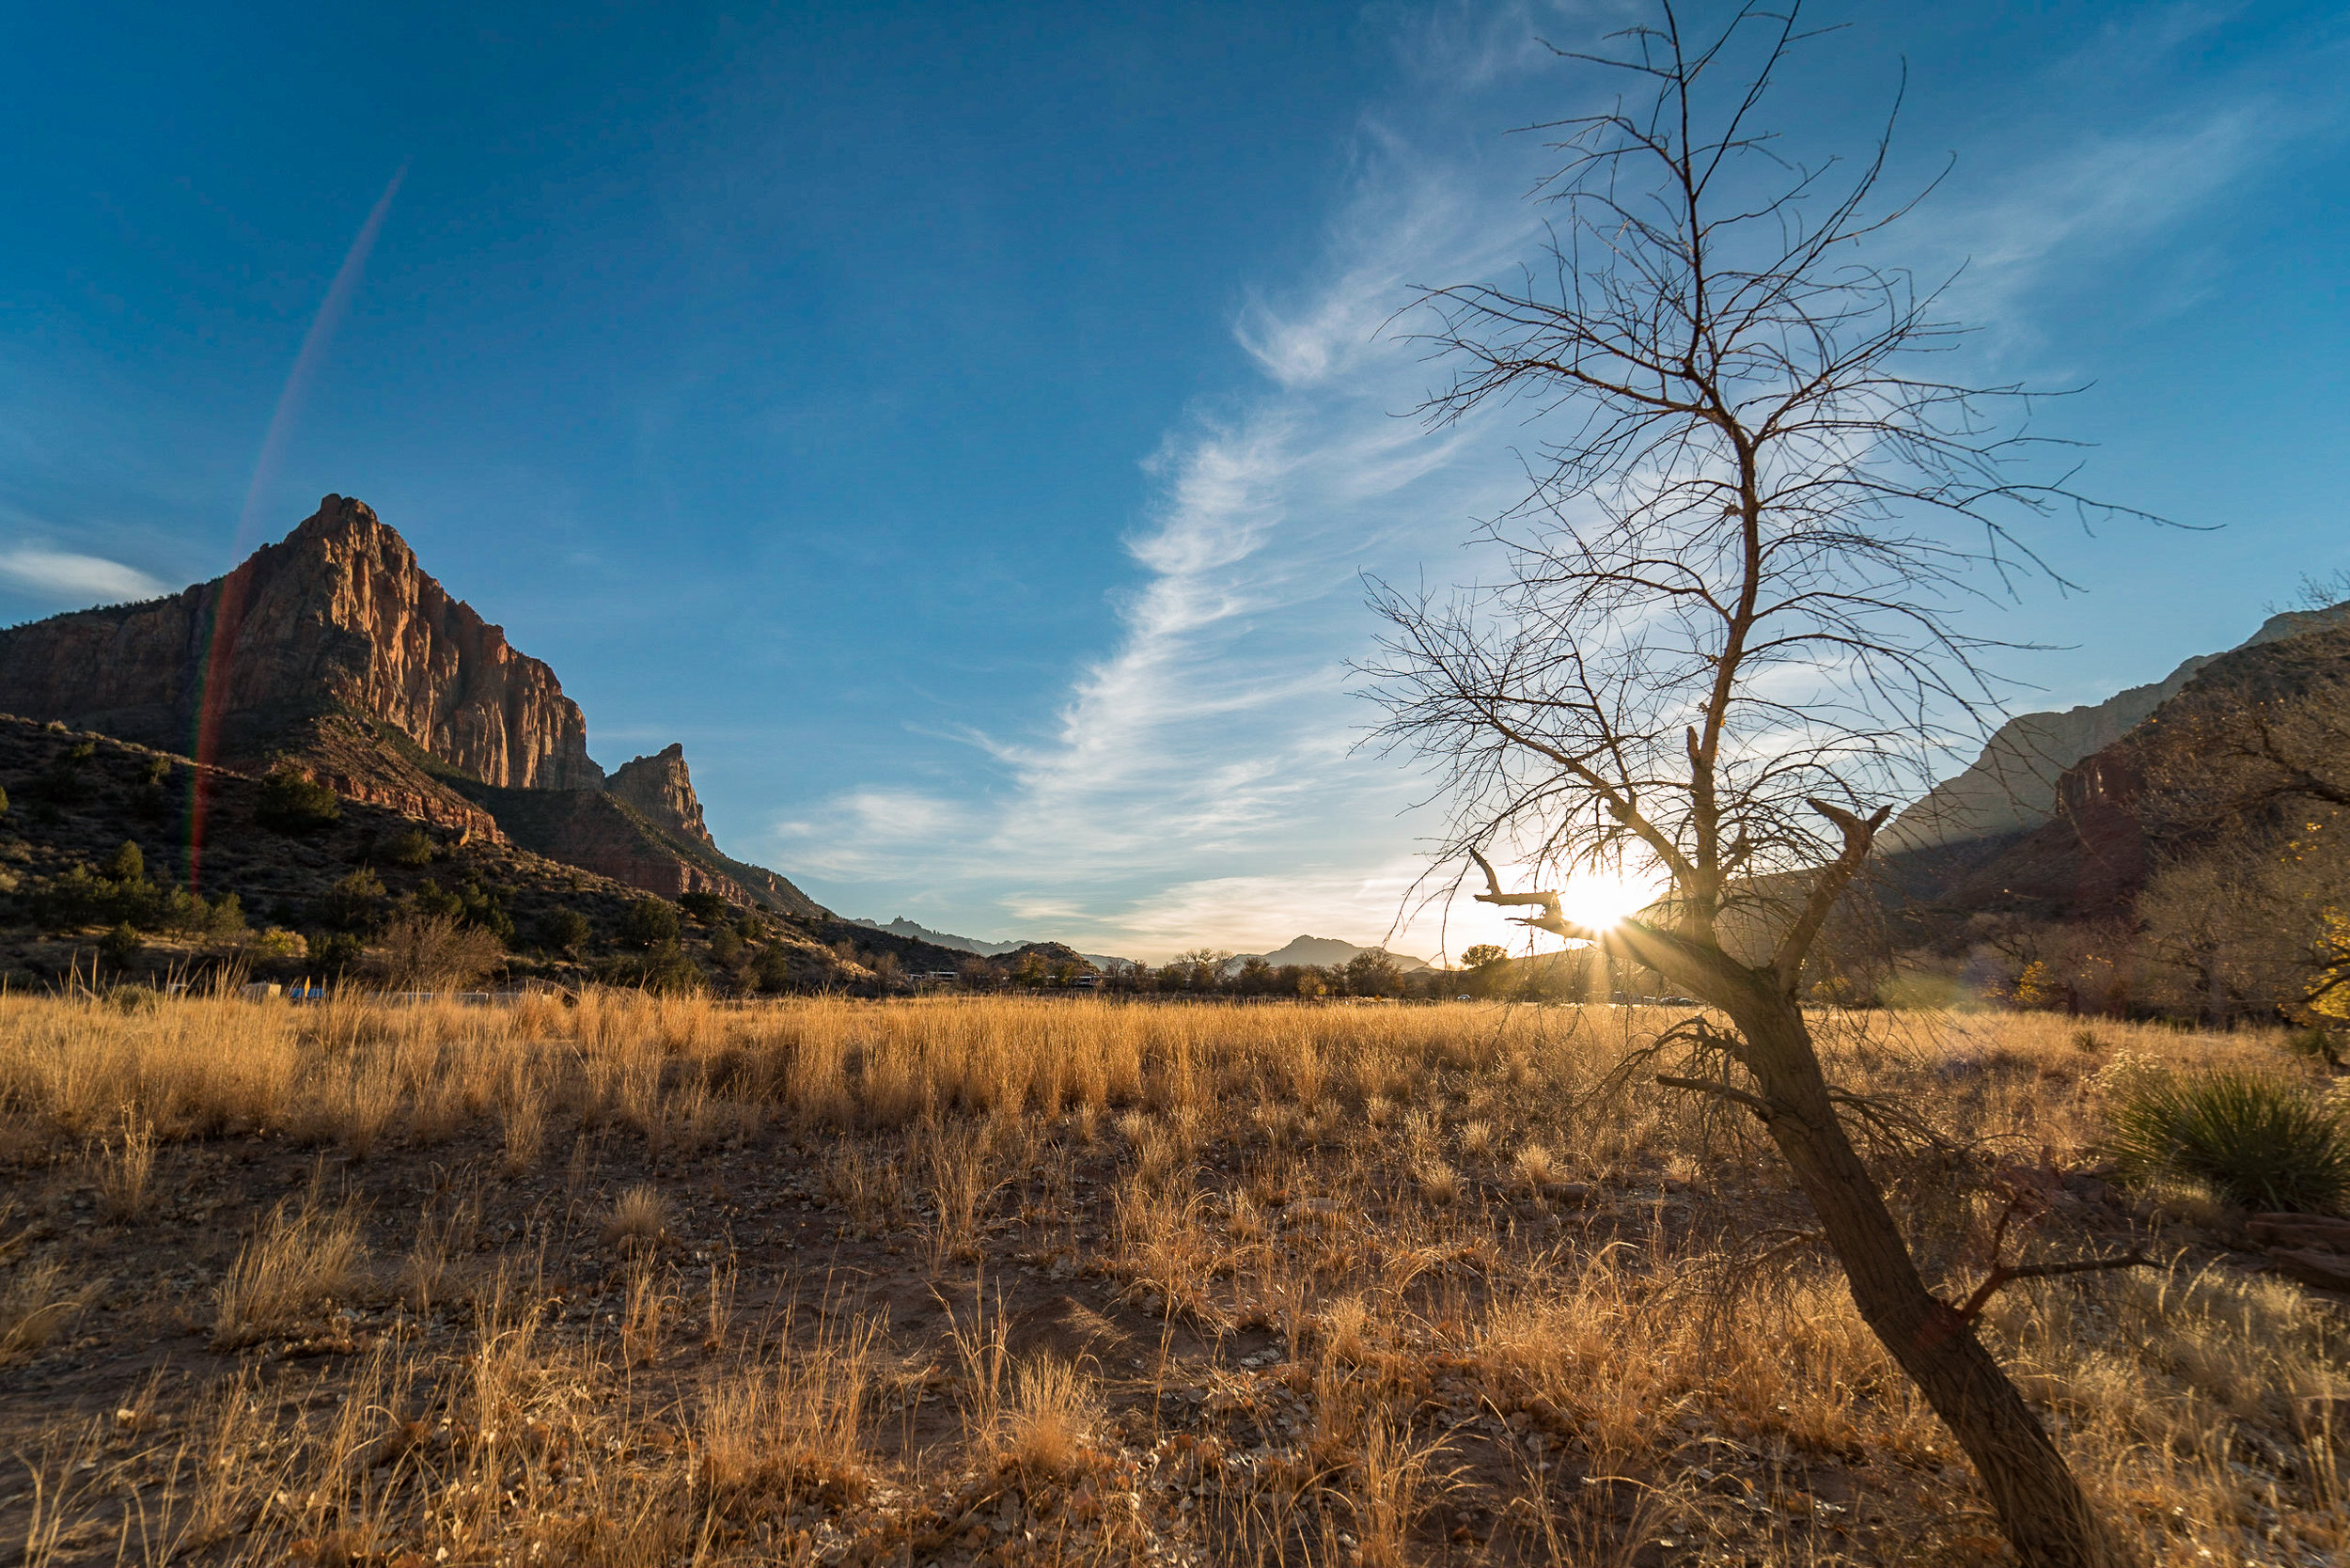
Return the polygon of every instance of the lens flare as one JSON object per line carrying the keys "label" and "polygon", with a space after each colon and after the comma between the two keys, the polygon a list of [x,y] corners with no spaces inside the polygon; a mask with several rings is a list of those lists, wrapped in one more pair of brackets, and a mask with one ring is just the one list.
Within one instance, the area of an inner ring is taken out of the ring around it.
{"label": "lens flare", "polygon": [[1656,902],[1664,890],[1660,877],[1622,870],[1587,870],[1572,874],[1559,893],[1561,913],[1568,920],[1593,930],[1605,930],[1620,924]]}
{"label": "lens flare", "polygon": [[[296,416],[323,360],[328,343],[352,298],[362,271],[407,170],[405,164],[393,176],[359,230],[311,323],[274,408],[241,512],[231,559],[240,563],[257,544],[261,506],[281,464]],[[198,765],[191,771],[186,865],[190,891],[199,889],[210,789],[209,771],[219,750],[221,711],[227,698],[225,676],[241,623],[247,580],[232,567],[213,602],[198,612],[208,619],[189,754]]]}

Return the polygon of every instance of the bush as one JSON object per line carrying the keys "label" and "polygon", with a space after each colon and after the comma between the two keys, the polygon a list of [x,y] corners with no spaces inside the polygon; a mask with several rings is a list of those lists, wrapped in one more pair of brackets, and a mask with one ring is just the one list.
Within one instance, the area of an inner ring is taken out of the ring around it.
{"label": "bush", "polygon": [[134,963],[144,949],[145,945],[136,929],[126,921],[116,925],[100,943],[100,953],[103,960],[115,969],[125,969]]}
{"label": "bush", "polygon": [[713,892],[687,892],[680,895],[676,902],[680,909],[705,926],[716,926],[726,919],[729,906],[722,896]]}
{"label": "bush", "polygon": [[361,867],[345,875],[334,885],[323,902],[323,917],[337,929],[346,931],[363,930],[373,924],[386,899],[385,886],[370,869]]}
{"label": "bush", "polygon": [[620,933],[623,939],[636,946],[651,949],[665,942],[675,942],[680,931],[677,908],[658,898],[645,898],[633,904],[621,923]]}
{"label": "bush", "polygon": [[464,901],[459,894],[443,890],[433,879],[420,881],[410,901],[416,913],[423,917],[454,920],[462,917],[465,910]]}
{"label": "bush", "polygon": [[566,907],[557,907],[541,924],[541,941],[551,950],[575,954],[591,937],[592,929],[588,919],[576,911]]}
{"label": "bush", "polygon": [[420,828],[412,826],[393,838],[384,849],[384,858],[393,865],[412,868],[420,867],[430,863],[433,856],[434,847],[431,839]]}
{"label": "bush", "polygon": [[446,916],[409,916],[394,922],[385,932],[371,966],[378,977],[396,990],[464,989],[483,979],[503,962],[503,949],[494,933]]}
{"label": "bush", "polygon": [[2182,1078],[2164,1073],[2140,1074],[2118,1085],[2109,1116],[2112,1133],[2105,1148],[2126,1178],[2141,1184],[2167,1176],[2185,1177],[2202,1184],[2225,1202],[2258,1211],[2332,1213],[2350,1193],[2350,1136],[2338,1114],[2295,1085],[2250,1073],[2221,1071]]}
{"label": "bush", "polygon": [[364,960],[364,944],[357,934],[345,931],[313,933],[307,939],[308,951],[306,971],[315,976],[333,977],[357,967]]}
{"label": "bush", "polygon": [[273,771],[262,785],[254,818],[258,824],[290,834],[313,832],[335,826],[340,820],[340,801],[334,792],[289,765]]}

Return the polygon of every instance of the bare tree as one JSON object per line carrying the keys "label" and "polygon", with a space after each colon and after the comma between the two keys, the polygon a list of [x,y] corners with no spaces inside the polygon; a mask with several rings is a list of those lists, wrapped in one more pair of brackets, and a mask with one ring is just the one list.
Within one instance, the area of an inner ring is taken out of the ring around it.
{"label": "bare tree", "polygon": [[1426,291],[1427,338],[1456,374],[1423,411],[1438,421],[1517,400],[1550,437],[1528,461],[1529,495],[1485,530],[1509,564],[1494,582],[1443,595],[1373,588],[1391,630],[1372,665],[1390,744],[1436,764],[1454,808],[1440,864],[1482,870],[1481,902],[1532,911],[1522,923],[1574,939],[1602,937],[1568,917],[1558,890],[1505,891],[1490,858],[1520,857],[1538,881],[1650,861],[1669,889],[1647,916],[1608,932],[1607,946],[1717,1011],[1668,1032],[1684,1059],[1661,1082],[1744,1107],[1761,1120],[1811,1202],[1864,1319],[1965,1448],[2018,1556],[2029,1564],[2088,1564],[2117,1551],[2041,1422],[1974,1330],[1988,1288],[2101,1262],[2005,1268],[1958,1306],[1932,1291],[1839,1114],[1854,1103],[1827,1081],[1799,999],[1805,963],[1896,802],[1919,787],[1935,745],[1979,726],[1991,691],[1953,612],[1966,596],[2044,568],[2016,529],[2061,509],[2090,508],[2060,478],[2034,482],[2022,388],[1960,386],[1921,373],[1919,356],[1951,348],[1956,330],[1905,274],[1867,264],[1867,243],[1909,205],[1877,203],[1886,139],[1855,169],[1808,168],[1782,154],[1756,119],[1776,75],[1807,37],[1794,13],[1747,6],[1708,38],[1690,36],[1668,2],[1656,24],[1616,35],[1620,55],[1567,56],[1628,77],[1634,90],[1607,110],[1546,125],[1563,164],[1535,193],[1553,212],[1543,263],[1509,287],[1472,283]]}

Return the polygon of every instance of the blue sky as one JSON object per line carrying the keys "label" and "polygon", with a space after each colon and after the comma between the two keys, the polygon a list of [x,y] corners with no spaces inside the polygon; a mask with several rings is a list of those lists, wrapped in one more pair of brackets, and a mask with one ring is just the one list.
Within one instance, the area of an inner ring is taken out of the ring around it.
{"label": "blue sky", "polygon": [[[1490,274],[1527,253],[1540,143],[1504,132],[1588,103],[1590,86],[1534,41],[1584,42],[1634,12],[1621,5],[744,6],[741,5],[0,7],[0,618],[9,621],[213,576],[335,491],[368,499],[448,586],[560,672],[606,765],[682,740],[718,839],[848,913],[1159,957],[1195,942],[1260,949],[1304,931],[1370,941],[1387,933],[1412,870],[1418,780],[1354,745],[1370,714],[1342,670],[1374,633],[1356,573],[1458,578],[1470,519],[1512,494],[1511,424],[1431,432],[1402,417],[1433,373],[1379,324],[1415,284]],[[1896,243],[1896,259],[1959,280],[1970,373],[2091,387],[2045,416],[2045,429],[2091,441],[2091,487],[2218,532],[2051,532],[2053,557],[2090,590],[1982,617],[1985,634],[2069,645],[2006,661],[2039,707],[2093,699],[2241,637],[2306,574],[2350,567],[2339,468],[2350,331],[2346,26],[2337,6],[1818,7],[1846,28],[1791,79],[1778,117],[1804,150],[1856,147],[1910,68],[1896,178],[1955,167]],[[321,307],[394,177],[400,180],[338,312]]]}

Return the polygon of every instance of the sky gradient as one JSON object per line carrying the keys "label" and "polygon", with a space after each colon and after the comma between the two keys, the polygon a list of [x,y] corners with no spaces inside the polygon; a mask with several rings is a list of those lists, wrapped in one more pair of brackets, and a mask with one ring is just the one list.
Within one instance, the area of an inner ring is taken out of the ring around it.
{"label": "sky gradient", "polygon": [[[1371,714],[1344,674],[1375,633],[1358,574],[1456,581],[1473,520],[1515,495],[1507,418],[1435,432],[1404,416],[1436,374],[1385,321],[1416,285],[1495,274],[1528,254],[1542,140],[1506,132],[1588,104],[1593,86],[1537,41],[1585,44],[1636,12],[1605,6],[402,6],[0,8],[0,621],[139,596],[215,575],[336,491],[368,500],[447,586],[559,672],[605,765],[682,740],[716,837],[845,913],[1157,959],[1196,943],[1261,950],[1303,931],[1369,942],[1387,935],[1413,875],[1422,781],[1356,745]],[[2033,589],[1977,630],[2060,647],[2004,660],[2029,708],[2092,700],[2240,639],[2304,577],[2350,567],[2338,470],[2350,333],[2348,24],[2335,6],[1817,7],[1846,27],[1790,77],[1775,118],[1807,157],[1862,147],[1909,70],[1893,182],[1948,175],[1889,255],[1954,285],[1967,377],[2087,387],[2045,411],[2042,429],[2085,441],[2089,489],[2215,531],[2051,528],[2050,555],[2087,592]],[[1440,935],[1426,915],[1396,945],[1430,953]],[[1494,928],[1460,910],[1452,950]]]}

